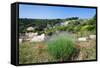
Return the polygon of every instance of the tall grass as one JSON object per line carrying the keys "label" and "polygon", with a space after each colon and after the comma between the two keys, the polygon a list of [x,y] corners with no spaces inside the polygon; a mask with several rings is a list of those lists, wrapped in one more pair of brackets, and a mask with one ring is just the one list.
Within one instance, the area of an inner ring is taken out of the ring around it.
{"label": "tall grass", "polygon": [[48,46],[48,52],[53,56],[54,56],[55,59],[59,60],[64,61],[69,59],[74,50],[74,43],[75,43],[73,39],[75,38],[73,38],[69,35],[65,33],[60,33],[60,34],[52,36],[49,40],[48,39],[46,43]]}
{"label": "tall grass", "polygon": [[47,51],[47,48],[44,43],[32,43],[28,42],[24,42],[20,44],[19,47],[19,64],[23,64],[32,63],[37,63],[50,62],[48,61],[52,60],[52,56],[49,55]]}
{"label": "tall grass", "polygon": [[32,48],[36,45],[34,43],[24,42],[25,43],[21,43],[19,46],[19,62],[20,64],[33,63],[35,62],[34,57],[34,48]]}

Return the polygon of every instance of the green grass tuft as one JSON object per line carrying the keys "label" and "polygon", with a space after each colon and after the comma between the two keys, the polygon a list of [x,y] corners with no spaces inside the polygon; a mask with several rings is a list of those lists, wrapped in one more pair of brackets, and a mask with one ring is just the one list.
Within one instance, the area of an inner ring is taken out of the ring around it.
{"label": "green grass tuft", "polygon": [[48,52],[53,56],[54,56],[55,59],[62,60],[63,61],[69,59],[71,54],[73,53],[74,49],[74,42],[73,38],[69,35],[65,33],[60,33],[62,34],[55,35],[50,38],[46,43],[48,46]]}

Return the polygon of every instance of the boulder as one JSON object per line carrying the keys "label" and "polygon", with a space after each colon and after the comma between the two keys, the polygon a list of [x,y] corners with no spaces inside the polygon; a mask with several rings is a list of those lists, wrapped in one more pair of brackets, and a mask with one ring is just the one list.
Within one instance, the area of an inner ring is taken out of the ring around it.
{"label": "boulder", "polygon": [[88,37],[82,37],[78,38],[78,41],[87,41],[88,39]]}
{"label": "boulder", "polygon": [[95,38],[96,40],[96,35],[89,35],[89,38],[94,40]]}

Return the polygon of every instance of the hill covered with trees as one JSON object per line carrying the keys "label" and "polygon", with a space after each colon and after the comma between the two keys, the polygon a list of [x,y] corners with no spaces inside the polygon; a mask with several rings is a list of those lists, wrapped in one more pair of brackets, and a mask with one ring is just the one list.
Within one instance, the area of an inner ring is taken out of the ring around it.
{"label": "hill covered with trees", "polygon": [[[61,31],[59,30],[63,31],[67,31],[73,33],[81,34],[85,32],[93,32],[95,35],[96,25],[96,15],[93,15],[95,16],[90,19],[79,19],[78,17],[74,17],[63,19],[34,19],[20,18],[19,21],[19,33],[23,33],[27,32],[27,28],[29,27],[33,27],[35,29],[33,30],[31,31],[33,32],[38,32],[39,34],[43,33],[47,33],[48,34],[52,33],[56,31]],[[63,25],[66,24],[67,21],[68,23],[67,25]]]}

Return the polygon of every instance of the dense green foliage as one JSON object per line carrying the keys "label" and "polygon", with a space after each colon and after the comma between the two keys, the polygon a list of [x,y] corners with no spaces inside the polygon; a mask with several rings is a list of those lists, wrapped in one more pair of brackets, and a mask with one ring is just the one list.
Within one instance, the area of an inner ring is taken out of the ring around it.
{"label": "dense green foliage", "polygon": [[[35,28],[35,31],[32,32],[38,32],[42,33],[40,32],[46,30],[44,29],[49,29],[54,27],[55,26],[60,26],[61,23],[66,21],[73,20],[77,20],[79,18],[77,17],[71,17],[73,18],[60,19],[28,19],[26,18],[22,19],[24,18],[19,19],[19,33],[22,33],[27,32],[26,28],[30,27],[30,26]],[[42,24],[41,25],[41,23],[42,23]],[[65,29],[65,28],[64,27],[64,29]]]}
{"label": "dense green foliage", "polygon": [[[33,26],[35,30],[31,31],[34,32],[38,32],[38,34],[40,34],[44,33],[48,35],[49,34],[51,34],[55,32],[56,31],[66,31],[74,33],[79,34],[79,36],[84,36],[84,32],[90,33],[88,32],[95,34],[96,26],[96,16],[92,17],[94,18],[88,19],[78,19],[78,17],[75,17],[63,19],[19,19],[19,33],[24,33],[28,31],[26,29],[31,26],[32,28]],[[61,26],[61,23],[66,23],[64,22],[69,21],[69,23],[67,25],[63,26]]]}
{"label": "dense green foliage", "polygon": [[[34,27],[36,31],[41,31],[45,29],[43,28],[48,28],[48,26],[52,27],[56,24],[61,22],[63,20],[59,19],[19,19],[19,32],[21,33],[26,32],[26,28],[32,26],[30,27]],[[42,24],[41,25],[41,23],[42,23]]]}

